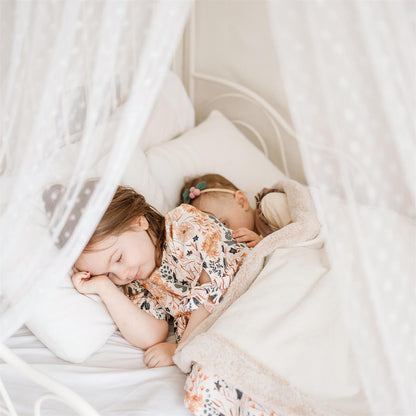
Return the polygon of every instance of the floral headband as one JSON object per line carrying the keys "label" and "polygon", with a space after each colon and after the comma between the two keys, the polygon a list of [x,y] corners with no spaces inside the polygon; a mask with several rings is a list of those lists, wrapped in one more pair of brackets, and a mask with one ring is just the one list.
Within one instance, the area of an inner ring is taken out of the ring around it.
{"label": "floral headband", "polygon": [[184,203],[188,204],[202,193],[213,192],[222,192],[234,194],[236,192],[228,189],[218,188],[212,188],[206,189],[206,183],[207,182],[203,181],[198,183],[195,187],[186,188],[182,194],[182,198]]}

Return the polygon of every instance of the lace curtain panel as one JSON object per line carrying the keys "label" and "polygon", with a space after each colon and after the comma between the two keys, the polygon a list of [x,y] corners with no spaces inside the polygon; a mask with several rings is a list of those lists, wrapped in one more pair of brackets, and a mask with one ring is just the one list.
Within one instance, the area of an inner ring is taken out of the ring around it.
{"label": "lace curtain panel", "polygon": [[337,271],[340,299],[370,406],[374,415],[416,415],[416,230],[415,219],[416,181],[415,72],[416,64],[415,1],[352,1],[273,1],[269,3],[270,16],[291,113],[299,139],[308,182],[313,188],[314,198],[328,235],[328,248],[332,265]]}
{"label": "lace curtain panel", "polygon": [[[86,1],[68,0],[64,1],[0,1],[1,31],[1,93],[0,181],[1,203],[0,208],[1,260],[0,309],[0,341],[5,339],[21,326],[31,309],[41,297],[43,292],[60,283],[88,240],[119,181],[132,150],[136,146],[182,33],[189,12],[190,0],[158,1]],[[84,186],[85,180],[92,177],[101,178],[92,186]],[[55,184],[64,184],[64,187],[52,188],[46,195],[44,190]],[[45,205],[49,204],[50,219],[45,216]]]}
{"label": "lace curtain panel", "polygon": [[[414,72],[416,66],[415,1],[303,1],[269,0],[269,14],[292,118],[299,138],[306,175],[328,237],[328,250],[332,266],[337,270],[339,295],[368,400],[374,415],[416,415],[416,207],[416,141],[415,110],[416,84]],[[0,341],[9,337],[25,320],[44,292],[60,283],[88,240],[119,181],[132,150],[136,147],[182,32],[192,0],[88,1],[73,0],[51,1],[4,1],[0,3],[1,34],[0,53],[0,196],[0,232],[2,244],[0,252]],[[86,178],[100,179],[85,186]]]}

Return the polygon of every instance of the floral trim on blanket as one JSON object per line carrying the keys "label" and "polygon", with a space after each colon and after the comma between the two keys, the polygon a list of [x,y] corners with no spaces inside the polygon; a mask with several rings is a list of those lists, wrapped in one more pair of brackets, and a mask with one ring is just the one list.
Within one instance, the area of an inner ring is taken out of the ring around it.
{"label": "floral trim on blanket", "polygon": [[224,380],[215,375],[210,373],[204,368],[197,364],[193,364],[191,371],[186,380],[185,389],[185,404],[194,415],[199,416],[280,416],[272,410],[263,406],[238,389],[228,383]]}

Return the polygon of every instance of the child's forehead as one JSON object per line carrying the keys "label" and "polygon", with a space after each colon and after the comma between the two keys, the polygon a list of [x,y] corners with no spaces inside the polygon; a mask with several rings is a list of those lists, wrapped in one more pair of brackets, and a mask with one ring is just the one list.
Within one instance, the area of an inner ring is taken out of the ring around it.
{"label": "child's forehead", "polygon": [[118,247],[118,239],[116,236],[112,236],[103,239],[96,243],[92,246],[82,252],[75,264],[75,268],[82,271],[85,271],[85,267],[99,267],[103,263],[108,261],[111,257],[113,253]]}
{"label": "child's forehead", "polygon": [[107,250],[116,245],[119,239],[119,236],[113,235],[108,235],[110,236],[106,236],[95,242],[92,246],[87,249],[89,250],[83,250],[86,252],[98,252]]}
{"label": "child's forehead", "polygon": [[232,194],[221,192],[217,192],[219,193],[209,193],[202,195],[197,199],[199,199],[198,204],[199,202],[200,206],[206,205],[215,206],[219,208],[223,207],[233,201],[234,199]]}
{"label": "child's forehead", "polygon": [[231,194],[224,194],[226,198],[220,197],[216,198],[216,197],[204,200],[203,199],[199,205],[194,204],[198,209],[216,217],[229,215],[228,214],[232,211],[234,207],[233,200],[234,200]]}

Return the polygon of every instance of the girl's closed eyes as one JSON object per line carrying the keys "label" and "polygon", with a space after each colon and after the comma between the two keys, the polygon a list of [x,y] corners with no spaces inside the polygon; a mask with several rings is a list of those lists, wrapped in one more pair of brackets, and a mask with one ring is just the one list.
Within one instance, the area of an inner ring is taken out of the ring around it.
{"label": "girl's closed eyes", "polygon": [[218,220],[225,226],[228,227],[228,222],[226,220],[222,219]]}

